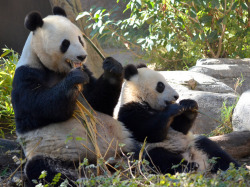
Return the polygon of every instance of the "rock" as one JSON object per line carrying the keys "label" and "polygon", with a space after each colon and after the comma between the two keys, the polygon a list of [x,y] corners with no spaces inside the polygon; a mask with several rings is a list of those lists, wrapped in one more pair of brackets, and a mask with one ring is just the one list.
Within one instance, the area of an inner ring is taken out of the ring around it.
{"label": "rock", "polygon": [[[211,140],[216,142],[217,143],[227,152],[234,158],[238,159],[239,158],[249,157],[250,155],[250,131],[240,131],[238,132],[231,132],[233,133],[218,136],[210,137]],[[249,162],[248,165],[250,164]]]}
{"label": "rock", "polygon": [[[202,73],[213,77],[219,80],[238,92],[240,94],[249,89],[250,89],[250,58],[245,58],[247,59],[202,59],[197,61],[196,66],[193,67],[188,71]],[[243,83],[240,81],[244,80]],[[242,85],[238,84],[242,83]]]}
{"label": "rock", "polygon": [[250,94],[250,90],[249,90],[245,92],[241,95],[241,96],[234,110],[232,119],[232,123],[234,131],[237,131],[250,130]]}
{"label": "rock", "polygon": [[206,75],[201,73],[186,71],[161,71],[160,73],[162,74],[171,85],[182,85],[182,87],[178,87],[175,89],[184,90],[183,86],[184,86],[189,90],[194,90],[210,92],[219,93],[234,93],[234,90],[222,82],[215,78]]}
{"label": "rock", "polygon": [[17,142],[9,140],[4,139],[0,139],[0,173],[1,173],[6,169],[7,169],[7,173],[10,174],[19,166],[14,162],[13,157],[15,156],[18,158],[20,158],[21,155],[23,155],[25,154],[22,154],[21,147]]}
{"label": "rock", "polygon": [[[205,114],[199,114],[192,129],[195,134],[207,134],[209,133],[221,124],[217,121],[221,121],[221,107],[223,106],[223,102],[226,102],[226,106],[231,106],[236,103],[237,99],[237,95],[232,93],[233,90],[223,83],[221,83],[215,79],[211,77],[197,73],[193,72],[175,71],[170,72],[163,71],[165,72],[160,72],[166,79],[174,89],[176,89],[180,96],[179,100],[186,99],[193,99],[198,102],[199,107],[199,111]],[[188,85],[188,81],[192,80],[193,78],[197,83],[196,88],[202,91],[192,90]],[[218,92],[216,93],[208,92],[210,91]],[[222,88],[219,86],[222,85]]]}

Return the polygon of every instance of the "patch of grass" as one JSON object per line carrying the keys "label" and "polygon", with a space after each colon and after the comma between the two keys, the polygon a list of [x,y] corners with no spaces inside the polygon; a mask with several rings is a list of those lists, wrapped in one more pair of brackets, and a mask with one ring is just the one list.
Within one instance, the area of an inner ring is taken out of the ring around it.
{"label": "patch of grass", "polygon": [[[134,161],[135,164],[142,163],[141,168],[139,173],[137,173],[138,167],[133,169],[133,173],[130,169],[124,170],[131,172],[117,171],[110,176],[106,172],[102,175],[97,176],[92,173],[90,177],[80,178],[75,182],[81,186],[91,187],[94,186],[128,186],[132,187],[143,186],[183,186],[204,187],[208,186],[219,187],[232,187],[236,186],[243,187],[250,185],[250,172],[243,167],[236,169],[232,163],[229,168],[226,172],[219,171],[214,175],[206,173],[178,173],[174,175],[168,174],[151,174],[149,170],[144,170],[147,166],[147,162]],[[58,184],[60,174],[57,174],[51,184],[45,183],[46,172],[42,172],[41,176],[39,177],[40,181],[35,181],[36,184],[41,187],[49,186],[53,186],[54,184]],[[66,179],[61,186],[67,186],[68,180]],[[97,168],[97,166],[88,165],[84,168],[92,167]]]}
{"label": "patch of grass", "polygon": [[233,104],[231,106],[227,106],[226,103],[226,101],[223,102],[221,109],[221,120],[222,124],[221,124],[208,135],[209,137],[212,136],[216,136],[226,134],[233,132],[232,119],[233,111],[238,101],[238,98],[237,101]]}
{"label": "patch of grass", "polygon": [[12,132],[14,132],[15,128],[14,123],[14,111],[11,102],[11,97],[12,83],[16,66],[16,65],[18,61],[18,55],[14,50],[6,48],[3,48],[3,53],[0,57],[0,137],[4,138],[5,133],[3,133],[7,131]]}

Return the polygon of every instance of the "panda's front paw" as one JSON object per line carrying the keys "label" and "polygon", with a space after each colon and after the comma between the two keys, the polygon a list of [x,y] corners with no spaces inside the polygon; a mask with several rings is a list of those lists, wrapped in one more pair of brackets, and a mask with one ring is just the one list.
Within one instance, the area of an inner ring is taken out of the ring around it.
{"label": "panda's front paw", "polygon": [[197,171],[198,167],[199,169],[199,164],[195,162],[191,162],[187,164],[187,168],[186,168],[188,173],[189,172],[192,171],[190,172],[194,171]]}
{"label": "panda's front paw", "polygon": [[183,113],[184,109],[181,105],[175,104],[170,104],[165,110],[166,115],[168,115],[170,117],[174,117],[179,115]]}
{"label": "panda's front paw", "polygon": [[183,105],[184,110],[186,111],[197,112],[198,108],[198,105],[196,101],[195,100],[187,99],[183,99],[185,100],[181,100],[179,103],[182,107]]}
{"label": "panda's front paw", "polygon": [[88,74],[79,68],[77,68],[72,70],[71,70],[67,77],[67,84],[69,84],[69,86],[74,86],[78,84],[87,84],[89,82],[89,78]]}
{"label": "panda's front paw", "polygon": [[120,76],[123,75],[123,68],[122,66],[118,61],[111,57],[108,57],[104,60],[103,65],[104,73],[111,74],[116,76]]}

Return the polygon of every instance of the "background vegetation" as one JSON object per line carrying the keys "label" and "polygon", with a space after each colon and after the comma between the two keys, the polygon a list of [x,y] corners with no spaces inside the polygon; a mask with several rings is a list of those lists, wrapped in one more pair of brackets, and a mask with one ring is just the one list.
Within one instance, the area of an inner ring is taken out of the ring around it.
{"label": "background vegetation", "polygon": [[5,132],[11,133],[15,131],[14,118],[14,113],[11,102],[11,97],[12,83],[16,66],[16,65],[18,61],[18,54],[14,52],[14,50],[6,48],[4,50],[3,48],[3,53],[0,57],[0,137],[4,138],[5,136]]}
{"label": "background vegetation", "polygon": [[116,9],[109,11],[103,8],[93,8],[88,12],[84,12],[80,13],[77,19],[87,16],[89,21],[89,27],[93,29],[91,33],[92,37],[98,36],[100,38],[104,37],[106,42],[110,38],[120,41],[129,49],[141,49],[145,51],[151,62],[156,63],[156,68],[165,70],[168,69],[181,69],[193,66],[197,59],[202,58],[218,58],[222,57],[235,58],[244,58],[249,57],[250,51],[250,15],[249,2],[246,0],[157,0],[129,0],[125,11],[131,11],[130,17],[126,19],[116,20]]}

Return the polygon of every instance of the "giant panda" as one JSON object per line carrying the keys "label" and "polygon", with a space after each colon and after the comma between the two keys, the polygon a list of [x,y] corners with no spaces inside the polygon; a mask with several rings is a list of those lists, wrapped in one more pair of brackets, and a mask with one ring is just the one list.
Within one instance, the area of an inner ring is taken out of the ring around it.
{"label": "giant panda", "polygon": [[[148,68],[142,64],[137,67],[131,64],[125,67],[125,80],[120,98],[120,105],[118,115],[118,120],[122,122],[132,133],[135,140],[142,144],[146,138],[147,143],[145,157],[156,170],[165,173],[175,174],[177,172],[204,171],[209,171],[213,173],[217,172],[219,169],[224,170],[228,169],[230,163],[234,163],[237,168],[240,165],[234,160],[214,142],[203,136],[194,136],[190,130],[197,116],[198,105],[196,101],[189,99],[181,100],[177,105],[176,101],[179,97],[178,93],[170,86],[161,74]],[[214,157],[217,158],[215,165],[208,161]]]}
{"label": "giant panda", "polygon": [[[121,122],[115,120],[112,116],[113,111],[119,97],[123,80],[123,69],[120,63],[111,57],[106,58],[103,63],[103,67],[104,73],[97,79],[93,77],[91,71],[84,65],[87,57],[86,44],[78,27],[71,22],[62,8],[58,7],[54,7],[53,11],[54,15],[50,15],[42,19],[40,12],[32,12],[27,15],[25,19],[25,25],[27,29],[31,31],[26,42],[16,69],[13,82],[12,98],[12,102],[15,114],[16,127],[16,131],[18,138],[22,145],[27,161],[25,168],[25,172],[29,181],[38,178],[43,170],[47,171],[46,181],[51,182],[54,176],[58,173],[62,173],[62,177],[74,180],[78,177],[75,171],[75,165],[85,157],[92,163],[96,163],[96,157],[95,148],[91,142],[85,125],[79,117],[75,117],[76,104],[77,100],[81,101],[91,112],[95,116],[97,132],[96,138],[102,157],[106,160],[111,157],[119,159],[120,150],[118,146],[119,142],[126,145],[121,148],[125,152],[129,152],[133,151],[135,145],[130,133]],[[82,94],[87,99],[83,100]]]}

